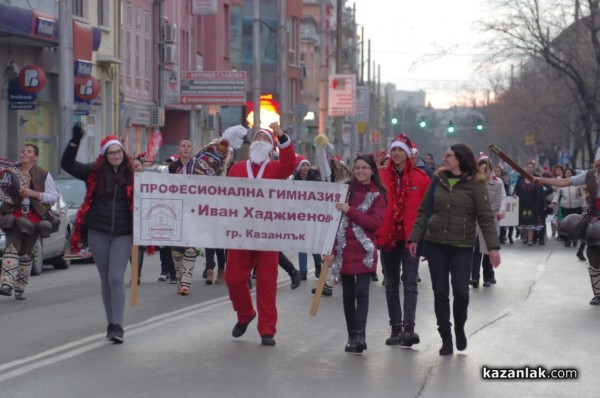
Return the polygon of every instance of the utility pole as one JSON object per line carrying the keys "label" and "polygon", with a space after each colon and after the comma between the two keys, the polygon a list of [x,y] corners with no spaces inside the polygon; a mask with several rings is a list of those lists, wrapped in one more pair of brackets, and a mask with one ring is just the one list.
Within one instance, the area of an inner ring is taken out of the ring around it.
{"label": "utility pole", "polygon": [[280,0],[280,5],[279,9],[280,13],[279,19],[280,23],[278,35],[279,39],[279,43],[280,63],[279,67],[280,87],[280,126],[286,129],[291,125],[291,121],[289,120],[290,106],[288,84],[288,54],[287,31],[287,0]]}
{"label": "utility pole", "polygon": [[73,40],[72,17],[72,0],[59,0],[59,18],[60,22],[59,41],[59,65],[60,69],[59,80],[59,104],[60,114],[58,147],[61,150],[71,138],[71,128],[73,123],[74,87],[73,56]]}
{"label": "utility pole", "polygon": [[324,0],[320,0],[320,19],[319,23],[320,29],[319,68],[319,100],[318,131],[319,135],[327,135],[328,116],[327,114],[328,96],[328,90],[327,86],[328,82],[327,58],[326,45],[327,40],[326,23],[326,8]]}
{"label": "utility pole", "polygon": [[[357,37],[356,14],[356,6],[357,5],[353,4],[352,17],[352,31],[353,33],[351,57],[351,67],[352,73],[357,74],[356,50],[357,52]],[[356,157],[357,149],[357,125],[355,121],[352,125],[350,133],[350,156],[352,160]]]}
{"label": "utility pole", "polygon": [[[336,63],[335,68],[336,74],[340,74],[342,72],[341,68],[342,48],[342,7],[345,0],[337,0],[336,7]],[[335,130],[335,141],[336,151],[341,154],[343,154],[342,129],[343,117],[338,116],[334,118]]]}
{"label": "utility pole", "polygon": [[260,47],[260,0],[253,0],[253,85],[253,131],[256,132],[260,127],[260,107],[261,85],[261,70]]}

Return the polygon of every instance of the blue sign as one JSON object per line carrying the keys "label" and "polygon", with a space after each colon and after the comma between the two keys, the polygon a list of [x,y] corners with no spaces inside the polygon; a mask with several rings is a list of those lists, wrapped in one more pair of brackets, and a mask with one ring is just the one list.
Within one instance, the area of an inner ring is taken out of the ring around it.
{"label": "blue sign", "polygon": [[31,102],[32,103],[9,103],[9,110],[32,110],[36,109],[36,107],[35,103]]}
{"label": "blue sign", "polygon": [[22,90],[19,85],[18,78],[14,78],[10,79],[8,86],[8,98],[10,103],[17,102],[31,102],[35,101],[38,97],[36,93],[28,93]]}
{"label": "blue sign", "polygon": [[76,109],[73,111],[74,115],[85,115],[85,116],[89,115],[89,111],[87,110],[80,109]]}
{"label": "blue sign", "polygon": [[75,66],[74,70],[76,76],[90,76],[92,72],[92,62],[78,59],[75,62]]}
{"label": "blue sign", "polygon": [[43,18],[37,16],[35,24],[35,33],[39,35],[50,37],[54,36],[55,25],[56,25],[55,21]]}

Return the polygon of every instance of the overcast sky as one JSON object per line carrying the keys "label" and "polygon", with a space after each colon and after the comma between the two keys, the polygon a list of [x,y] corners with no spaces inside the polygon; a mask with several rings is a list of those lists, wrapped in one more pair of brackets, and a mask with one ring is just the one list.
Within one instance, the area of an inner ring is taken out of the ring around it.
{"label": "overcast sky", "polygon": [[[482,14],[482,0],[433,1],[381,0],[350,0],[345,4],[349,7],[356,4],[357,23],[363,26],[366,39],[371,39],[371,58],[381,67],[382,83],[389,82],[395,84],[398,90],[416,90],[423,89],[427,94],[427,101],[437,108],[444,108],[450,105],[462,87],[466,85],[485,92],[485,78],[478,81],[474,70],[476,50],[472,47],[476,44],[478,34],[475,30],[473,24]],[[448,55],[435,57],[445,49]]]}

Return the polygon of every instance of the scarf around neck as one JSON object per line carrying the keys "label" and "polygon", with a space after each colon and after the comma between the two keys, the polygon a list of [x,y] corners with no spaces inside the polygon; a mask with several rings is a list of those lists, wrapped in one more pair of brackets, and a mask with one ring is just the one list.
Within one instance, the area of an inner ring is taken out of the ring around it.
{"label": "scarf around neck", "polygon": [[392,207],[391,220],[392,227],[387,229],[383,246],[384,250],[393,250],[399,237],[404,235],[406,239],[406,231],[403,231],[404,227],[404,217],[405,205],[412,182],[411,178],[414,167],[412,160],[408,159],[403,169],[401,179],[393,164],[387,167],[385,171],[388,175],[388,180],[390,184],[388,191],[391,195],[391,199],[387,205]]}

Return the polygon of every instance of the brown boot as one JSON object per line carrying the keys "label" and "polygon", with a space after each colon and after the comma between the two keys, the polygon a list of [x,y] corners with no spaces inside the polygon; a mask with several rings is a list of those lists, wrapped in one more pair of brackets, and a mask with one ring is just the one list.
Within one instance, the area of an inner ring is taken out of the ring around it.
{"label": "brown boot", "polygon": [[205,283],[208,285],[212,285],[213,281],[214,270],[212,269],[207,269]]}
{"label": "brown boot", "polygon": [[223,284],[225,283],[224,278],[224,271],[222,270],[218,270],[217,278],[215,282],[217,284]]}

